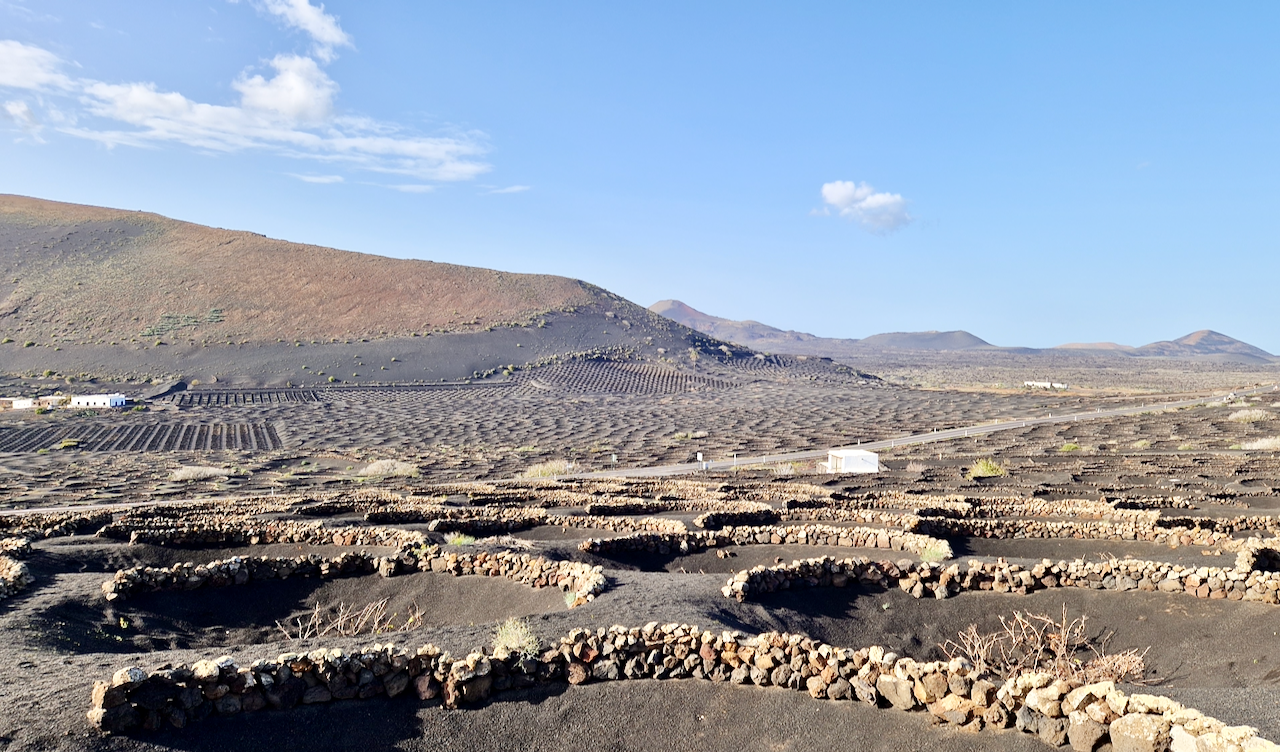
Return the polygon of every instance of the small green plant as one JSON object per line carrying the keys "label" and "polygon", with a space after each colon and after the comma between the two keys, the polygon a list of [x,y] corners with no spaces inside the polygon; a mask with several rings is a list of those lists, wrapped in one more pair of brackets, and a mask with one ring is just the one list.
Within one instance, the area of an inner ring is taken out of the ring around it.
{"label": "small green plant", "polygon": [[80,444],[80,440],[68,438],[61,441],[59,447],[61,449],[71,449],[78,448]]}
{"label": "small green plant", "polygon": [[934,563],[942,561],[948,558],[945,551],[940,546],[928,546],[919,552],[919,557],[922,562],[929,563]]}
{"label": "small green plant", "polygon": [[33,341],[28,340],[24,342],[23,347],[33,347],[37,344]]}
{"label": "small green plant", "polygon": [[1195,445],[1191,443],[1185,443],[1178,445],[1177,449],[1180,451],[1190,451],[1196,449]]}
{"label": "small green plant", "polygon": [[1077,452],[1081,450],[1081,446],[1075,443],[1069,442],[1064,444],[1059,448],[1059,452],[1064,453]]}
{"label": "small green plant", "polygon": [[14,342],[13,338],[7,337],[2,338],[4,339],[0,339],[0,344],[8,344]]}
{"label": "small green plant", "polygon": [[541,649],[541,643],[532,631],[525,620],[513,617],[508,619],[497,627],[494,634],[492,644],[493,654],[496,658],[503,659],[516,655],[526,658],[534,658]]}
{"label": "small green plant", "polygon": [[1139,440],[1135,441],[1131,444],[1131,448],[1138,450],[1142,450],[1149,449],[1152,445],[1151,441],[1144,439]]}
{"label": "small green plant", "polygon": [[476,541],[476,537],[463,533],[452,533],[446,539],[446,544],[456,546],[466,546],[473,545]]}
{"label": "small green plant", "polygon": [[967,477],[971,480],[994,477],[1002,477],[1008,474],[1006,469],[992,459],[988,458],[980,458],[970,468]]}

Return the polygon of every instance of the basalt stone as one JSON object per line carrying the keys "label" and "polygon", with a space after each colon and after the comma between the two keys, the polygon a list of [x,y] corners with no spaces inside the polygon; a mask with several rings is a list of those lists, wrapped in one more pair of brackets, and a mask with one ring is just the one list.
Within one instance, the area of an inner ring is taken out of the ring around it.
{"label": "basalt stone", "polygon": [[153,677],[144,681],[129,693],[129,700],[141,708],[148,710],[158,710],[168,705],[171,699],[175,698],[179,688],[166,681]]}
{"label": "basalt stone", "polygon": [[876,689],[869,683],[861,677],[855,676],[849,681],[858,700],[866,704],[874,706],[878,704],[879,699],[879,695]]}
{"label": "basalt stone", "polygon": [[995,703],[997,690],[996,686],[991,682],[984,680],[973,681],[970,693],[970,699],[979,706],[984,708],[989,707]]}
{"label": "basalt stone", "polygon": [[94,684],[91,699],[91,707],[98,709],[110,709],[125,703],[127,699],[125,688],[113,686],[107,682],[99,681]]}
{"label": "basalt stone", "polygon": [[913,685],[910,681],[902,680],[888,674],[884,674],[877,679],[876,688],[880,694],[887,699],[894,708],[901,710],[912,710],[916,704],[916,698],[913,692]]}
{"label": "basalt stone", "polygon": [[1010,715],[1008,710],[1000,703],[993,703],[982,713],[982,719],[987,725],[997,729],[1002,729],[1007,728],[1010,722]]}
{"label": "basalt stone", "polygon": [[278,682],[266,692],[266,701],[272,707],[284,710],[290,709],[302,701],[302,694],[307,692],[307,683],[296,677],[290,677],[282,682]]}
{"label": "basalt stone", "polygon": [[837,677],[827,688],[827,698],[834,700],[848,700],[852,699],[852,687],[849,681],[841,677]]}
{"label": "basalt stone", "polygon": [[214,708],[219,715],[232,715],[240,712],[242,708],[241,698],[239,695],[227,694],[213,702]]}
{"label": "basalt stone", "polygon": [[573,685],[579,685],[588,681],[591,677],[590,669],[586,664],[576,660],[569,661],[567,670],[568,682]]}
{"label": "basalt stone", "polygon": [[819,676],[815,675],[808,678],[806,682],[806,688],[810,696],[815,699],[821,699],[826,697],[827,683]]}
{"label": "basalt stone", "polygon": [[1039,729],[1039,722],[1042,717],[1026,706],[1024,705],[1019,707],[1015,715],[1014,721],[1016,729],[1024,733],[1037,734]]}
{"label": "basalt stone", "polygon": [[1114,752],[1164,752],[1170,748],[1171,741],[1169,720],[1160,715],[1152,715],[1132,713],[1123,716],[1110,724],[1109,732]]}
{"label": "basalt stone", "polygon": [[96,708],[89,711],[88,718],[91,724],[105,731],[125,731],[137,727],[141,720],[137,711],[132,705],[126,703],[107,709]]}
{"label": "basalt stone", "polygon": [[420,700],[429,700],[438,696],[440,692],[440,685],[429,673],[423,673],[414,679],[414,688]]}
{"label": "basalt stone", "polygon": [[492,676],[487,675],[477,677],[463,684],[461,690],[461,695],[463,702],[472,703],[483,701],[491,695],[493,680]]}
{"label": "basalt stone", "polygon": [[1051,746],[1059,747],[1067,744],[1068,728],[1067,718],[1042,718],[1039,724],[1038,734],[1040,739]]}
{"label": "basalt stone", "polygon": [[383,680],[384,690],[389,698],[394,697],[405,691],[409,684],[409,675],[405,672],[401,671],[386,676]]}
{"label": "basalt stone", "polygon": [[1093,752],[1107,735],[1107,729],[1102,724],[1095,722],[1085,711],[1077,710],[1069,715],[1068,738],[1074,752]]}
{"label": "basalt stone", "polygon": [[[617,662],[612,660],[606,660],[595,663],[591,668],[591,672],[594,679],[601,680],[616,680],[620,678],[621,672]],[[700,665],[701,659],[698,659]]]}
{"label": "basalt stone", "polygon": [[332,700],[332,694],[326,686],[318,684],[305,690],[300,701],[304,704],[313,704],[327,702]]}
{"label": "basalt stone", "polygon": [[770,676],[770,680],[774,685],[781,686],[787,686],[789,680],[793,672],[788,664],[779,666],[774,669]]}

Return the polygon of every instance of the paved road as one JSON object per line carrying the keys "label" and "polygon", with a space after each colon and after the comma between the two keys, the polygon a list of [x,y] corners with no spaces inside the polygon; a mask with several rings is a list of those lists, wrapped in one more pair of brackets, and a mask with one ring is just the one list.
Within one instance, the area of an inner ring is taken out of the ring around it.
{"label": "paved road", "polygon": [[[1056,415],[1050,414],[1041,417],[1006,421],[911,435],[904,437],[832,448],[856,448],[872,451],[983,435],[1001,431],[1040,425],[1109,418],[1195,405],[1223,399],[1225,394],[1200,398],[1168,402],[1155,402],[1136,406]],[[564,476],[570,478],[655,477],[687,474],[707,470],[723,470],[743,466],[825,459],[829,449],[820,449],[713,461],[702,463],[690,463],[600,471]],[[1245,396],[1280,389],[1277,385],[1268,385],[1232,393],[1238,396]]]}

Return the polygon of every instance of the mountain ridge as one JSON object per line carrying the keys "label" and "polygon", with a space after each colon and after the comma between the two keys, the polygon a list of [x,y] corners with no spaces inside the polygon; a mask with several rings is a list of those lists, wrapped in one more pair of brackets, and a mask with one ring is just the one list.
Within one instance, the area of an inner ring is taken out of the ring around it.
{"label": "mountain ridge", "polygon": [[901,350],[934,351],[938,352],[987,350],[1012,352],[1056,354],[1097,354],[1122,357],[1198,358],[1233,362],[1274,363],[1278,359],[1265,350],[1209,329],[1200,330],[1176,339],[1134,347],[1110,342],[1090,343],[1070,343],[1051,348],[999,347],[965,331],[894,332],[872,335],[861,339],[825,338],[805,333],[779,329],[754,321],[735,321],[703,313],[678,300],[664,300],[650,306],[650,310],[715,337],[758,350],[767,350],[792,343],[800,348],[799,354],[824,355],[830,357],[847,357],[874,352]]}

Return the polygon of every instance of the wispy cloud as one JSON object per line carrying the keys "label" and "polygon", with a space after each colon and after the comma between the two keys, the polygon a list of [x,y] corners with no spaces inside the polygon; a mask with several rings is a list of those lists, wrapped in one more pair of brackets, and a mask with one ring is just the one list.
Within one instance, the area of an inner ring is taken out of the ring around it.
{"label": "wispy cloud", "polygon": [[[211,152],[265,151],[294,158],[428,181],[470,180],[491,169],[482,159],[488,150],[484,134],[474,131],[431,136],[417,135],[398,125],[337,112],[339,86],[320,65],[333,59],[333,48],[354,46],[350,37],[324,8],[302,0],[260,0],[259,7],[312,37],[313,55],[281,54],[267,62],[265,71],[246,70],[230,83],[239,101],[221,104],[199,102],[146,81],[112,83],[68,75],[71,64],[46,49],[11,40],[0,40],[0,89],[24,90],[26,98],[5,104],[5,114],[29,132],[41,122],[37,112],[43,109],[49,129],[116,147],[178,144]],[[68,106],[66,113],[56,110],[54,100]]]}
{"label": "wispy cloud", "polygon": [[23,130],[38,142],[43,142],[39,135],[42,127],[27,103],[22,101],[9,101],[4,103],[2,110],[5,117],[12,120]]}
{"label": "wispy cloud", "polygon": [[823,184],[820,192],[827,207],[815,213],[826,215],[833,209],[841,216],[856,222],[869,231],[876,233],[889,233],[908,224],[914,220],[907,211],[907,202],[901,195],[877,191],[869,184],[850,181],[835,181]]}
{"label": "wispy cloud", "polygon": [[511,194],[524,192],[530,190],[532,186],[522,185],[514,185],[509,187],[499,188],[494,188],[486,192],[489,194]]}
{"label": "wispy cloud", "polygon": [[311,175],[291,173],[287,173],[288,175],[304,182],[318,184],[334,184],[344,182],[344,178],[339,175]]}
{"label": "wispy cloud", "polygon": [[428,184],[400,184],[398,185],[389,185],[385,187],[402,192],[409,193],[426,193],[435,190],[435,186]]}
{"label": "wispy cloud", "polygon": [[335,58],[334,48],[342,47],[354,47],[353,40],[341,27],[336,17],[325,12],[323,4],[317,6],[313,5],[307,0],[261,0],[259,5],[263,10],[280,19],[288,26],[308,34],[313,40],[313,54],[322,61],[329,62]]}
{"label": "wispy cloud", "polygon": [[30,90],[68,90],[74,87],[74,81],[61,71],[66,65],[57,55],[42,48],[11,40],[0,40],[0,87],[5,87]]}

